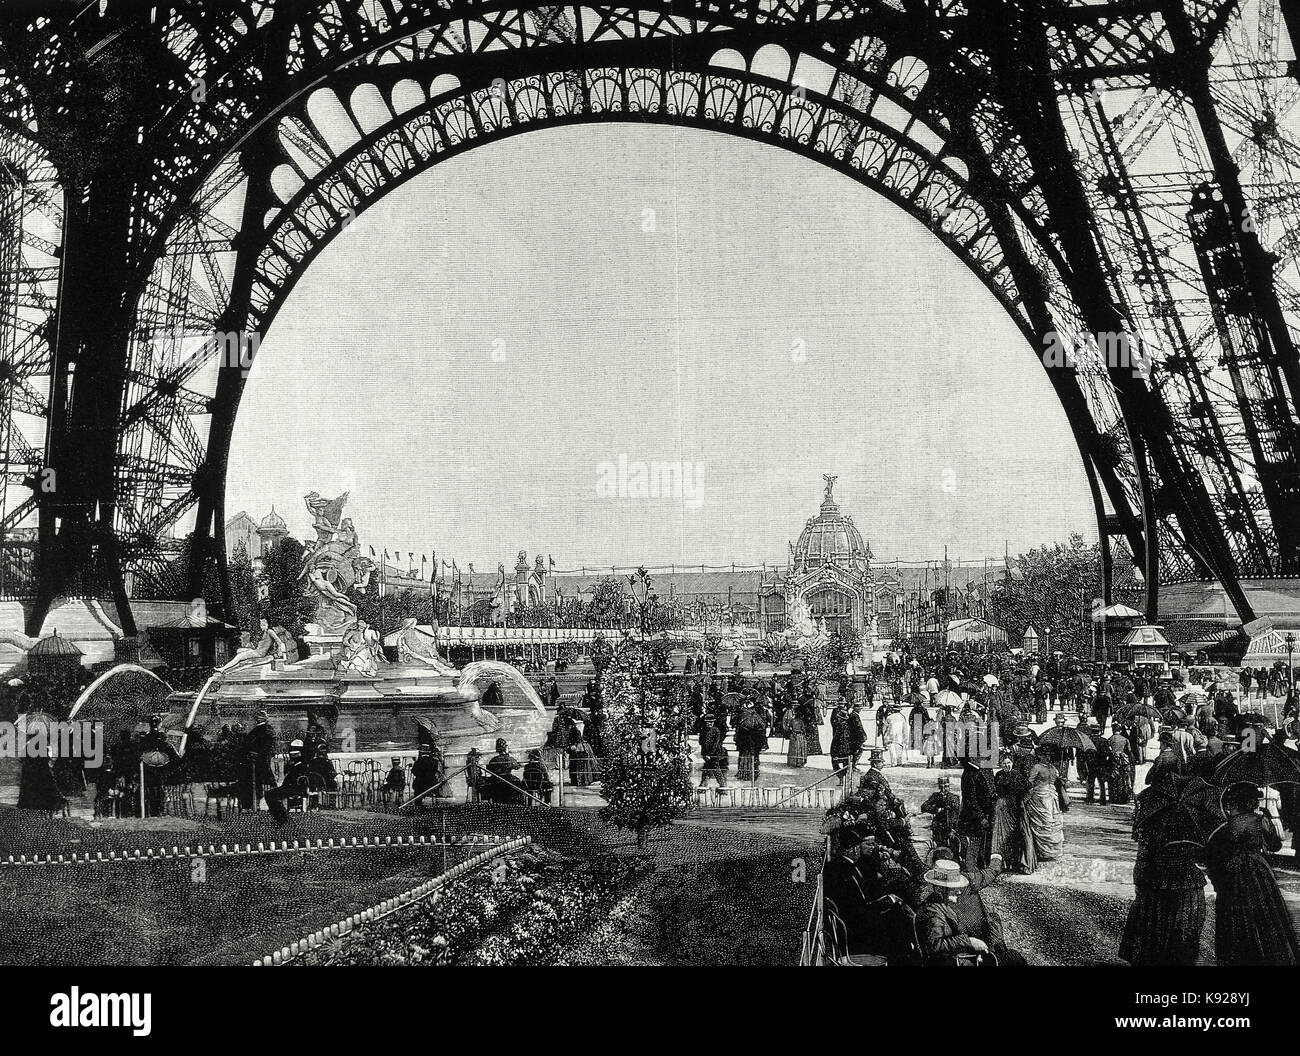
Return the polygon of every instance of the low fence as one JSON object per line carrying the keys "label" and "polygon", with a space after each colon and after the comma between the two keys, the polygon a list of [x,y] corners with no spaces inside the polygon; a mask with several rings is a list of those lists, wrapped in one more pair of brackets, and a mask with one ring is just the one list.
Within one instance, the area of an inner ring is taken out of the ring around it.
{"label": "low fence", "polygon": [[344,937],[357,928],[386,918],[438,894],[447,886],[472,870],[480,867],[494,858],[531,843],[532,837],[522,836],[485,851],[410,889],[342,919],[324,928],[316,930],[252,962],[252,966],[280,966],[290,963],[301,956],[327,943]]}

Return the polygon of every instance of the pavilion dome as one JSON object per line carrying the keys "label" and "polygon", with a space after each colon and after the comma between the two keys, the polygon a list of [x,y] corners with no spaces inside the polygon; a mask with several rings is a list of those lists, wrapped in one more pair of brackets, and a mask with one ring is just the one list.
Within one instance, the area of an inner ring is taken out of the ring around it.
{"label": "pavilion dome", "polygon": [[51,657],[81,657],[83,654],[81,649],[68,639],[59,635],[56,630],[48,636],[39,640],[28,652],[28,656]]}
{"label": "pavilion dome", "polygon": [[273,506],[271,512],[259,522],[257,530],[260,533],[280,533],[287,534],[288,529],[287,522],[275,512]]}
{"label": "pavilion dome", "polygon": [[850,515],[844,514],[832,496],[833,483],[828,485],[817,516],[807,522],[794,548],[795,565],[813,567],[830,564],[845,567],[863,566],[872,556]]}

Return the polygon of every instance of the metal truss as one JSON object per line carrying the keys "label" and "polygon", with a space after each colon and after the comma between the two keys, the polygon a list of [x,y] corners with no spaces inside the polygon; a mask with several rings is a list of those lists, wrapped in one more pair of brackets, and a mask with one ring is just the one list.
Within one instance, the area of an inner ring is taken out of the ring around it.
{"label": "metal truss", "polygon": [[[1252,615],[1239,579],[1300,574],[1300,487],[1295,389],[1300,376],[1290,324],[1300,302],[1300,225],[1292,202],[1298,152],[1291,123],[1300,88],[1279,56],[1278,0],[1055,0],[655,3],[635,9],[462,0],[235,0],[165,4],[117,0],[38,4],[12,0],[0,21],[0,426],[4,435],[3,526],[7,533],[36,514],[40,548],[24,590],[36,598],[31,622],[60,594],[113,592],[122,611],[127,593],[199,592],[206,569],[223,566],[225,462],[250,358],[310,262],[359,214],[442,159],[532,129],[615,120],[687,125],[740,136],[808,156],[870,187],[927,226],[999,299],[1046,370],[1079,444],[1108,561],[1132,559],[1143,575],[1153,617],[1160,581],[1219,579],[1245,619]],[[193,510],[195,529],[187,550],[169,532]],[[175,581],[183,549],[189,582]]]}

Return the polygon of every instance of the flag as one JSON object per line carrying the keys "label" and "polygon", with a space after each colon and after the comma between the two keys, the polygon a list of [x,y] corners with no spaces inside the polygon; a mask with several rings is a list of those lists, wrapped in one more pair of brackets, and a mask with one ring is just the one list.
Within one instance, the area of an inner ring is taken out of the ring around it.
{"label": "flag", "polygon": [[555,567],[555,562],[553,556],[548,555],[549,566],[552,571]]}
{"label": "flag", "polygon": [[376,552],[373,546],[369,546],[369,553],[372,558],[376,556]]}

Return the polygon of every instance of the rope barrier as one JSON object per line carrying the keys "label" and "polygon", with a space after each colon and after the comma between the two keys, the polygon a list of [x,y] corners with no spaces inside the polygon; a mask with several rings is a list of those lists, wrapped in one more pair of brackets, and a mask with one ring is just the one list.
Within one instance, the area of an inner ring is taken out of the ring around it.
{"label": "rope barrier", "polygon": [[522,836],[510,840],[463,862],[401,894],[384,900],[367,909],[351,915],[327,927],[313,932],[304,938],[290,943],[273,952],[251,962],[251,966],[282,966],[330,941],[348,934],[361,925],[384,919],[439,892],[447,884],[496,857],[533,842],[531,836]]}

